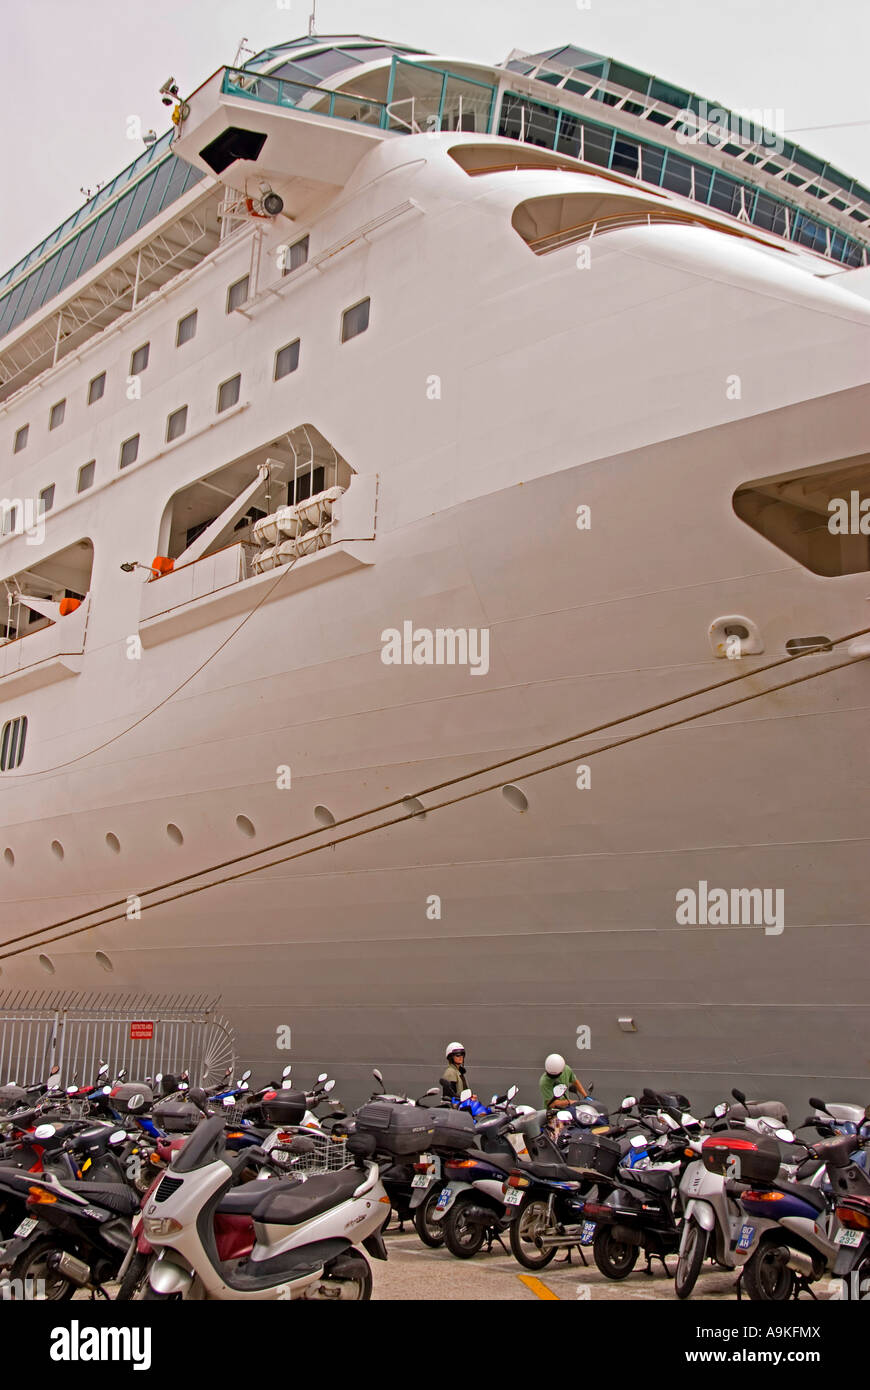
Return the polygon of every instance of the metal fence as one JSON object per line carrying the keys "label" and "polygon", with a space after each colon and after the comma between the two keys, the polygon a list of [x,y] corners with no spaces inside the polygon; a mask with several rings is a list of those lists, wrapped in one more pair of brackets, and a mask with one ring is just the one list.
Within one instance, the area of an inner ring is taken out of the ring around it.
{"label": "metal fence", "polygon": [[188,1069],[192,1081],[210,1085],[235,1064],[235,1042],[230,1024],[216,1012],[220,1001],[202,996],[119,995],[40,991],[0,991],[0,1085],[11,1080],[25,1085],[45,1081],[53,1065],[59,1066],[61,1084],[92,1082],[102,1061],[108,1063],[112,1077],[125,1067],[130,1079],[142,1079],[159,1071],[172,1074]]}

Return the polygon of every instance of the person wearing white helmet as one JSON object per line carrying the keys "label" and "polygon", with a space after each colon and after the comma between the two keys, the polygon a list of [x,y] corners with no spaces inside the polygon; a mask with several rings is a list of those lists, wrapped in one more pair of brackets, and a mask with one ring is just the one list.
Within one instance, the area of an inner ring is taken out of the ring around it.
{"label": "person wearing white helmet", "polygon": [[459,1099],[462,1091],[468,1088],[468,1083],[465,1068],[465,1046],[460,1042],[454,1041],[447,1044],[445,1051],[447,1065],[440,1079],[442,1094],[445,1099]]}
{"label": "person wearing white helmet", "polygon": [[587,1097],[587,1092],[561,1054],[551,1053],[546,1057],[544,1074],[541,1076],[539,1084],[544,1107],[548,1107],[553,1103],[555,1086],[562,1084],[566,1086],[570,1092],[572,1088],[580,1097]]}

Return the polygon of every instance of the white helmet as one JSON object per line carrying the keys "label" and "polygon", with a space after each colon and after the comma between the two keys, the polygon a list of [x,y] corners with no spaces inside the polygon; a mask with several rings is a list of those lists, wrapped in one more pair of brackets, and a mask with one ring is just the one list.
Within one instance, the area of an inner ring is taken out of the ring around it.
{"label": "white helmet", "polygon": [[545,1063],[545,1070],[548,1075],[552,1077],[560,1075],[565,1068],[566,1064],[564,1057],[559,1054],[554,1053],[547,1056]]}
{"label": "white helmet", "polygon": [[465,1053],[465,1046],[461,1042],[455,1041],[448,1044],[445,1051],[445,1056],[449,1059],[453,1053]]}

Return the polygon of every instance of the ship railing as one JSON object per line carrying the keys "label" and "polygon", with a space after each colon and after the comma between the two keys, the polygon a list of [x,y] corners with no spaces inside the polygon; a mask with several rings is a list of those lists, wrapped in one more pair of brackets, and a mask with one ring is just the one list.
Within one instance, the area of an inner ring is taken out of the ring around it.
{"label": "ship railing", "polygon": [[243,69],[225,68],[221,86],[222,94],[350,121],[359,122],[381,128],[387,125],[387,108],[385,103],[350,93],[327,89],[295,80],[256,75]]}
{"label": "ship railing", "polygon": [[649,227],[659,224],[670,225],[700,226],[728,234],[743,237],[769,245],[763,238],[748,231],[741,231],[710,219],[697,217],[691,213],[673,212],[662,210],[646,214],[632,213],[619,214],[574,225],[532,240],[527,243],[536,254],[540,255],[579,241],[590,241],[596,236],[610,231],[642,226]]}

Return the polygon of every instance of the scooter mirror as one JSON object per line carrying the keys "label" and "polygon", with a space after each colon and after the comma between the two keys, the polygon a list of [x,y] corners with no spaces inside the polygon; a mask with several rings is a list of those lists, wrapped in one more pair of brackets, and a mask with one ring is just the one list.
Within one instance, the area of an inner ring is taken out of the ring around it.
{"label": "scooter mirror", "polygon": [[34,1138],[41,1143],[53,1138],[55,1134],[54,1126],[50,1124],[43,1124],[36,1127],[33,1133]]}
{"label": "scooter mirror", "polygon": [[287,1077],[290,1075],[292,1068],[292,1064],[288,1064],[282,1071],[282,1077]]}
{"label": "scooter mirror", "polygon": [[507,1100],[510,1101],[515,1097],[518,1092],[518,1088],[516,1085],[512,1085],[512,1086],[508,1088],[507,1095]]}
{"label": "scooter mirror", "polygon": [[491,1098],[491,1103],[490,1101],[491,1106],[496,1104],[498,1099],[497,1095],[493,1095]]}
{"label": "scooter mirror", "polygon": [[325,1082],[323,1089],[325,1093],[329,1093],[334,1089],[335,1085],[334,1079]]}
{"label": "scooter mirror", "polygon": [[553,1096],[560,1099],[564,1097],[567,1093],[567,1086],[560,1083],[554,1087]]}
{"label": "scooter mirror", "polygon": [[723,1102],[716,1105],[713,1112],[716,1117],[720,1118],[727,1114],[728,1108],[726,1103]]}
{"label": "scooter mirror", "polygon": [[158,1085],[162,1082],[163,1076],[163,1072],[158,1072],[155,1077],[155,1080]]}
{"label": "scooter mirror", "polygon": [[472,1095],[470,1088],[465,1088],[460,1094],[460,1101],[466,1101],[470,1099]]}
{"label": "scooter mirror", "polygon": [[746,1094],[737,1088],[732,1088],[731,1095],[735,1099],[742,1105],[746,1104]]}
{"label": "scooter mirror", "polygon": [[107,1063],[102,1063],[98,1071],[98,1077],[108,1074],[109,1068]]}
{"label": "scooter mirror", "polygon": [[136,1093],[127,1100],[127,1107],[128,1111],[135,1111],[144,1108],[145,1104],[145,1096],[141,1093]]}
{"label": "scooter mirror", "polygon": [[329,1073],[323,1072],[317,1078],[318,1083],[322,1083],[326,1081]]}
{"label": "scooter mirror", "polygon": [[253,1071],[249,1068],[242,1073],[240,1080],[243,1082],[248,1081]]}
{"label": "scooter mirror", "polygon": [[775,1137],[782,1142],[790,1144],[796,1142],[794,1133],[789,1129],[784,1127],[776,1130],[775,1133]]}
{"label": "scooter mirror", "polygon": [[122,1082],[126,1080],[128,1074],[126,1068],[122,1068],[117,1075],[117,1080]]}
{"label": "scooter mirror", "polygon": [[127,1138],[126,1132],[123,1130],[117,1130],[111,1134],[108,1141],[110,1145],[117,1145],[125,1142]]}
{"label": "scooter mirror", "polygon": [[637,1099],[633,1096],[625,1096],[620,1105],[620,1110],[631,1110],[637,1103]]}
{"label": "scooter mirror", "polygon": [[384,1083],[384,1079],[380,1070],[375,1068],[372,1073],[376,1081],[383,1087]]}

